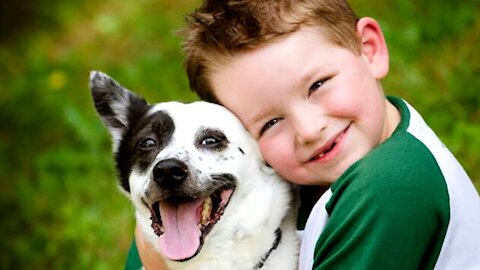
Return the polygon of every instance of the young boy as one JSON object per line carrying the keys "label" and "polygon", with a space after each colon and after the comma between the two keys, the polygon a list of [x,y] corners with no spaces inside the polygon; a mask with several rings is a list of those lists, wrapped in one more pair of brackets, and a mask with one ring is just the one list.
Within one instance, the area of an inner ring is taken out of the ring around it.
{"label": "young boy", "polygon": [[[308,217],[302,237],[299,269],[480,269],[480,197],[461,166],[414,109],[402,99],[384,96],[380,81],[388,72],[389,65],[387,48],[380,26],[371,18],[358,18],[346,2],[339,0],[226,0],[222,1],[206,0],[200,8],[189,17],[185,40],[186,65],[191,87],[202,99],[222,104],[236,114],[258,142],[265,160],[286,179],[308,190],[302,196]],[[140,247],[140,253],[146,256],[145,247]],[[313,201],[313,205],[305,205],[309,201]]]}

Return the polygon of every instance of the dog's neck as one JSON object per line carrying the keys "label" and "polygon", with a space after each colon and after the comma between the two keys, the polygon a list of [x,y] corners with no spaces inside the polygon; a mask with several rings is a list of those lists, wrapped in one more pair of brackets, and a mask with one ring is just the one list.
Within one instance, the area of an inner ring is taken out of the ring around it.
{"label": "dog's neck", "polygon": [[280,228],[278,228],[275,232],[275,238],[271,248],[264,254],[260,260],[255,266],[253,269],[259,269],[263,267],[266,261],[272,252],[274,250],[277,248],[281,240],[282,234],[282,232]]}

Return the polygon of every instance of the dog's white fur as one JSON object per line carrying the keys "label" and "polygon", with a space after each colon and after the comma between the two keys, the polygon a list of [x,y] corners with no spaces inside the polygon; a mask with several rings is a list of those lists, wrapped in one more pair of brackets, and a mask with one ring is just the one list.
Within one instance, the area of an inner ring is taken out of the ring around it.
{"label": "dog's white fur", "polygon": [[[128,194],[136,209],[136,220],[145,238],[159,254],[162,254],[159,241],[151,226],[151,213],[144,200],[147,190],[152,187],[152,172],[155,165],[162,160],[172,158],[182,160],[193,170],[197,172],[195,184],[200,187],[211,180],[210,175],[226,173],[233,175],[237,181],[237,186],[222,216],[206,236],[203,246],[198,254],[185,261],[175,261],[164,258],[170,269],[221,270],[241,269],[252,270],[272,248],[276,239],[275,232],[279,227],[282,233],[278,247],[272,250],[261,269],[284,270],[296,269],[297,262],[298,244],[295,227],[295,214],[292,207],[293,199],[291,186],[283,180],[262,160],[257,144],[234,115],[223,107],[205,102],[197,102],[186,104],[174,102],[156,104],[150,107],[147,114],[151,115],[162,110],[172,117],[175,127],[171,140],[157,155],[146,170],[140,170],[134,165],[128,179],[130,190]],[[206,128],[222,130],[228,141],[228,146],[220,151],[206,151],[197,147],[193,142],[199,131]],[[118,93],[120,99],[112,105],[113,112],[118,115],[119,121],[127,127],[131,124],[126,116],[129,99],[125,96],[128,91]],[[90,88],[94,91],[104,91],[100,86],[111,78],[101,73],[96,72],[91,74]],[[121,128],[111,126],[100,113],[111,133],[114,141],[114,151],[118,150],[119,142],[125,133]],[[103,88],[108,88],[106,83]]]}

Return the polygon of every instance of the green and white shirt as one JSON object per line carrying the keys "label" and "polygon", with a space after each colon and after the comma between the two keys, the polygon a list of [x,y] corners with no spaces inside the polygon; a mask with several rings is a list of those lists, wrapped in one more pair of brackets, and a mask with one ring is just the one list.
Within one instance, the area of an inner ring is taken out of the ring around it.
{"label": "green and white shirt", "polygon": [[401,121],[391,137],[349,168],[316,203],[310,213],[303,232],[299,263],[299,270],[323,269],[480,269],[480,198],[470,179],[456,159],[427,125],[419,114],[408,104],[399,98],[389,97],[389,101],[401,112]]}

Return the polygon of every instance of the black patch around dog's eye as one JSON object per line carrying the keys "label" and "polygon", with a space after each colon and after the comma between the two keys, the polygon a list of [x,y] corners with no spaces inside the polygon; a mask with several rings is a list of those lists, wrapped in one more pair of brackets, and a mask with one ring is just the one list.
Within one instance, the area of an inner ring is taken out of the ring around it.
{"label": "black patch around dog's eye", "polygon": [[217,151],[221,151],[227,147],[229,142],[225,135],[222,131],[215,129],[205,129],[203,130],[202,130],[196,135],[195,140],[195,145],[197,148]]}
{"label": "black patch around dog's eye", "polygon": [[138,166],[140,170],[146,170],[156,156],[170,141],[175,130],[175,126],[172,118],[165,111],[159,111],[152,114],[145,113],[142,117],[138,117],[135,121],[131,121],[132,125],[121,140],[119,146],[118,150],[115,156],[117,168],[121,181],[122,186],[126,191],[130,191],[128,182],[129,176],[134,166]]}
{"label": "black patch around dog's eye", "polygon": [[141,170],[145,170],[149,167],[156,156],[171,140],[175,127],[173,120],[167,112],[162,111],[158,111],[148,117],[141,122],[144,127],[139,132],[139,143],[137,148],[138,152],[135,153],[134,158],[134,163],[138,165]]}

